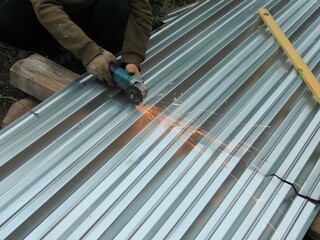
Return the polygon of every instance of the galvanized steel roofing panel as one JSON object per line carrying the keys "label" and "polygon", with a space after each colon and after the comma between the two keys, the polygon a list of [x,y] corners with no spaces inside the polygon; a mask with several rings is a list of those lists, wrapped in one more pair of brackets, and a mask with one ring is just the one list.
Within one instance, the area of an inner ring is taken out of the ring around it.
{"label": "galvanized steel roofing panel", "polygon": [[58,238],[157,239],[169,238],[206,239],[301,239],[319,209],[317,205],[297,195],[291,185],[281,181],[278,177],[295,184],[301,194],[319,200],[320,113],[319,105],[256,14],[258,7],[267,7],[313,71],[319,78],[320,40],[319,1],[249,1],[204,1],[154,35],[150,41],[146,60],[143,65],[143,73],[149,93],[144,105],[136,107],[127,102],[121,91],[109,88],[89,75],[82,77],[34,109],[38,116],[29,113],[12,125],[2,130],[0,137],[0,236],[16,239]]}

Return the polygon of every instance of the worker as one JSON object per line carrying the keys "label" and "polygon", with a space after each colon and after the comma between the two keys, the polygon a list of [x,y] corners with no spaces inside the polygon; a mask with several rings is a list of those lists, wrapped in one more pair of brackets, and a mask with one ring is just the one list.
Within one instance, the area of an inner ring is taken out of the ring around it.
{"label": "worker", "polygon": [[140,74],[140,70],[141,64],[145,58],[146,49],[152,28],[152,17],[150,5],[148,0],[32,0],[6,0],[0,6],[0,42],[4,42],[14,47],[37,52],[41,50],[50,51],[56,51],[55,45],[61,46],[72,53],[78,59],[80,59],[83,65],[89,73],[96,75],[101,80],[107,80],[109,85],[113,85],[108,67],[111,62],[117,63],[115,54],[120,51],[121,55],[121,60],[120,64],[131,74]]}

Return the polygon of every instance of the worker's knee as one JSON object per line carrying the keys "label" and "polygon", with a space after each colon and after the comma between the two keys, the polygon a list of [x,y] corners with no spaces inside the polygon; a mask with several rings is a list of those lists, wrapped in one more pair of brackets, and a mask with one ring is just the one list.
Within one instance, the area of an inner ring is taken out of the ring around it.
{"label": "worker's knee", "polygon": [[6,34],[10,28],[11,20],[10,22],[10,17],[8,18],[6,18],[7,15],[1,6],[0,7],[0,41],[4,41],[5,35],[6,37]]}
{"label": "worker's knee", "polygon": [[123,18],[127,18],[129,15],[130,10],[130,6],[128,2],[129,1],[121,1],[113,0],[112,3],[113,1],[114,10],[118,15],[119,16]]}
{"label": "worker's knee", "polygon": [[4,1],[0,6],[0,41],[5,41],[11,43],[11,41],[24,41],[25,34],[29,34],[29,30],[34,27],[33,24],[36,18],[32,9],[31,2],[27,0],[11,0],[9,1]]}
{"label": "worker's knee", "polygon": [[103,16],[116,18],[120,20],[128,18],[130,10],[130,6],[128,2],[128,0],[118,1],[120,0],[98,0],[96,3],[96,14]]}
{"label": "worker's knee", "polygon": [[2,17],[2,14],[0,10],[0,42],[5,42],[10,44],[10,39],[12,35],[12,26],[10,22]]}

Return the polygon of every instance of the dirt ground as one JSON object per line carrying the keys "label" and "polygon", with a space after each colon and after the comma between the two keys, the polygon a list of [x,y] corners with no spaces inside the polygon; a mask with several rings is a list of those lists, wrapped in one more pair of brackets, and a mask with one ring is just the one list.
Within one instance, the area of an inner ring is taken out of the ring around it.
{"label": "dirt ground", "polygon": [[15,102],[24,98],[28,97],[28,95],[27,94],[12,86],[9,82],[9,74],[10,68],[18,59],[18,51],[15,49],[9,46],[2,43],[0,43],[0,124],[5,116],[11,105]]}

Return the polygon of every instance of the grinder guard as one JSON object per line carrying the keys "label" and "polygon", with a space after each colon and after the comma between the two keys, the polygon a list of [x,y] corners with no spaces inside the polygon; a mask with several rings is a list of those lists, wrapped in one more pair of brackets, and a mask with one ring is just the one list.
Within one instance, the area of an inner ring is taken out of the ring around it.
{"label": "grinder guard", "polygon": [[109,68],[111,73],[113,76],[113,80],[120,88],[124,89],[127,96],[132,103],[136,104],[140,104],[147,95],[148,90],[147,89],[144,84],[143,79],[141,76],[137,75],[132,75],[130,74],[124,69],[115,65],[116,64],[110,64]]}

